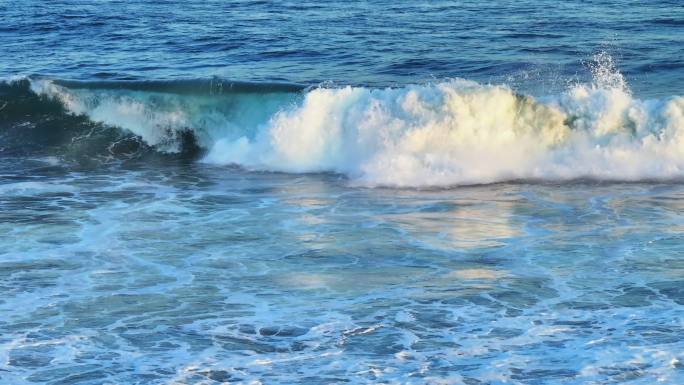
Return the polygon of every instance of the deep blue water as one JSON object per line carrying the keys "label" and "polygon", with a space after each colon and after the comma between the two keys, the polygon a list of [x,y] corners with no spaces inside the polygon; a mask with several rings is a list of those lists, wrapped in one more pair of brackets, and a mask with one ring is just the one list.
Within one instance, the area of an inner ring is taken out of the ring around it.
{"label": "deep blue water", "polygon": [[72,79],[152,79],[221,77],[245,81],[281,81],[314,84],[331,81],[340,84],[382,86],[420,83],[434,78],[459,77],[485,82],[519,82],[530,88],[566,86],[564,82],[576,76],[587,79],[583,63],[598,51],[609,50],[620,62],[620,69],[639,92],[660,95],[679,94],[684,82],[682,54],[684,7],[680,1],[645,2],[636,0],[586,1],[448,1],[397,2],[393,1],[314,2],[308,1],[87,1],[26,1],[20,3],[7,1],[0,4],[0,37],[3,43],[0,71],[2,75],[39,74]]}
{"label": "deep blue water", "polygon": [[0,1],[0,385],[135,384],[676,384],[684,383],[684,7],[680,1],[520,1],[462,2],[74,1]]}

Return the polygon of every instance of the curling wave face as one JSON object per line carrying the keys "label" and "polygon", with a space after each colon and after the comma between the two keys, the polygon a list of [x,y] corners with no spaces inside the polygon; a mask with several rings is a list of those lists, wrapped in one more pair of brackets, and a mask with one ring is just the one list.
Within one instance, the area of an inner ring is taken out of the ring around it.
{"label": "curling wave face", "polygon": [[641,100],[633,96],[619,73],[598,66],[594,83],[575,85],[562,94],[537,98],[519,94],[505,85],[484,85],[461,79],[398,88],[332,87],[300,89],[295,86],[201,85],[139,85],[70,83],[40,79],[29,79],[31,92],[63,105],[68,112],[107,126],[118,127],[139,137],[145,144],[159,151],[172,153],[182,151],[182,134],[191,133],[195,143],[204,151],[200,161],[216,164],[236,164],[248,169],[289,172],[332,172],[344,174],[354,183],[371,186],[441,186],[487,183],[514,180],[562,180],[585,178],[632,181],[647,179],[675,179],[684,177],[684,97],[678,96],[656,100]]}

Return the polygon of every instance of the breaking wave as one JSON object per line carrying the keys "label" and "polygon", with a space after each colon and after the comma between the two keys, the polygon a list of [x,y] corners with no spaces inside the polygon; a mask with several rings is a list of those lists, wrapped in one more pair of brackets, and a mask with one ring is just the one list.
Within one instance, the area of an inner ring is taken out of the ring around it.
{"label": "breaking wave", "polygon": [[203,151],[199,161],[215,164],[236,164],[248,169],[290,172],[334,172],[344,174],[355,183],[372,186],[442,186],[485,183],[522,179],[561,180],[584,178],[627,181],[684,178],[684,96],[645,100],[634,97],[609,57],[598,57],[593,70],[595,80],[590,84],[577,84],[561,94],[536,98],[518,93],[506,85],[487,85],[461,79],[398,88],[332,87],[305,88],[293,85],[255,85],[208,81],[200,82],[79,83],[37,79],[22,79],[44,103],[57,101],[68,113],[105,126],[117,127],[140,138],[146,145],[159,151],[172,153],[182,151],[183,135],[191,132],[194,143]]}

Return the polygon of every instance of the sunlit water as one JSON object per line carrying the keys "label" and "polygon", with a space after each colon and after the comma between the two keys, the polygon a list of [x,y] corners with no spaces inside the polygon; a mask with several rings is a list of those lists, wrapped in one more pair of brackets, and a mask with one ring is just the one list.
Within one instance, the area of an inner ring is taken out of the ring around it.
{"label": "sunlit water", "polygon": [[152,1],[0,1],[0,385],[437,384],[495,385],[510,384],[684,384],[684,63],[682,59],[684,8],[680,1],[552,1],[374,2]]}
{"label": "sunlit water", "polygon": [[503,184],[429,191],[354,188],[338,176],[250,173],[207,166],[178,164],[162,168],[105,169],[84,175],[47,165],[32,170],[32,176],[4,181],[0,201],[2,224],[0,378],[7,384],[251,383],[438,383],[493,384],[680,383],[684,380],[682,307],[684,300],[683,186],[665,184]]}

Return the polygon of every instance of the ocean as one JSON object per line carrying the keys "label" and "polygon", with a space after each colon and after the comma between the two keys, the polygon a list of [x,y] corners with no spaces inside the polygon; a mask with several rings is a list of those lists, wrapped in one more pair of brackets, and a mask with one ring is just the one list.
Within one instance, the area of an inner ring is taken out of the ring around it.
{"label": "ocean", "polygon": [[684,4],[680,1],[597,0],[560,2],[543,0],[290,2],[284,1],[21,0],[0,3],[0,385],[257,384],[683,384],[684,375]]}

